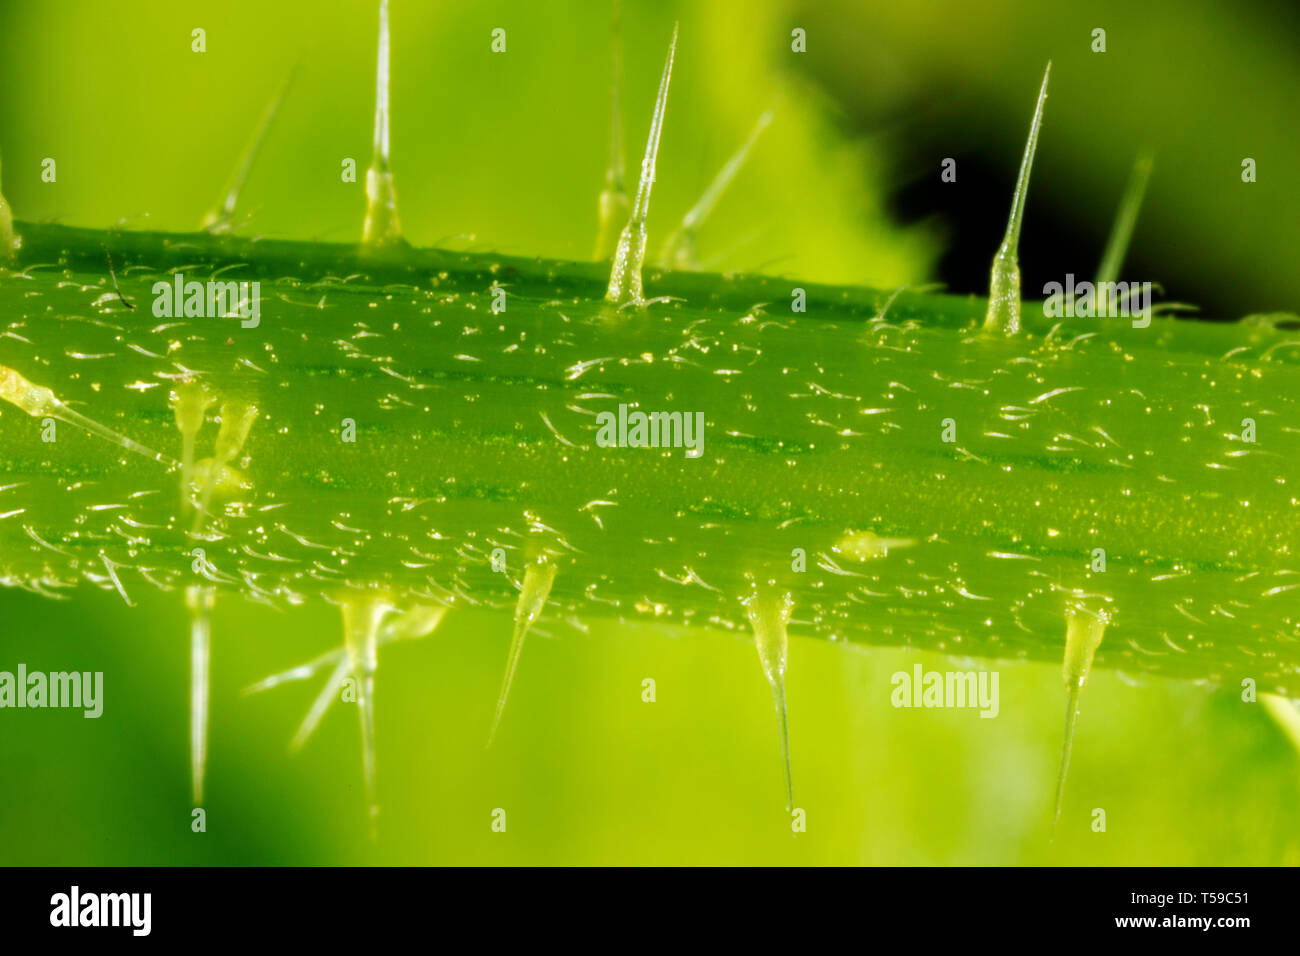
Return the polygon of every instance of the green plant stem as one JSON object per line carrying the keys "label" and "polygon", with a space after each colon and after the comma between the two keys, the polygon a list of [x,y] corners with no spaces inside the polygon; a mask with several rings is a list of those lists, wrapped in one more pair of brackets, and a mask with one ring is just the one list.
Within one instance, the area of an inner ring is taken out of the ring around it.
{"label": "green plant stem", "polygon": [[[402,600],[511,607],[518,595],[490,560],[498,546],[516,571],[537,542],[558,557],[548,613],[589,618],[645,615],[742,631],[746,574],[765,574],[794,597],[793,635],[927,648],[961,655],[1060,662],[1066,600],[1075,590],[1106,595],[1115,613],[1096,666],[1229,682],[1252,676],[1263,690],[1297,693],[1297,473],[1300,376],[1290,333],[1264,325],[1156,320],[1145,330],[1122,320],[1048,320],[1029,302],[1019,337],[980,336],[984,299],[898,294],[884,322],[875,318],[888,293],[768,278],[646,272],[647,289],[680,301],[624,312],[602,302],[607,276],[600,265],[399,248],[362,258],[355,247],[194,235],[111,233],[20,223],[23,245],[13,270],[0,274],[0,361],[112,430],[173,456],[182,448],[167,392],[184,375],[197,375],[222,401],[255,403],[260,414],[236,462],[246,487],[215,504],[201,542],[218,588],[276,602],[378,586]],[[0,412],[0,571],[9,583],[48,590],[86,580],[108,587],[106,559],[126,588],[199,584],[177,492],[178,472],[60,422],[56,442],[42,442],[42,422],[7,404]],[[155,317],[151,287],[178,270],[188,279],[261,280],[261,325],[245,329],[238,319]],[[600,447],[596,415],[619,407],[706,415],[704,450]],[[862,561],[835,547],[850,530],[917,542]],[[110,296],[105,244],[134,313]],[[794,286],[806,289],[807,313],[789,311]],[[506,312],[492,312],[494,284],[508,290]],[[1244,417],[1258,422],[1257,441],[1240,441]],[[1096,547],[1106,549],[1106,572],[1090,571]],[[216,428],[209,421],[197,444],[211,448]],[[806,552],[806,571],[793,571],[795,549]],[[355,423],[355,442],[342,441],[345,419]],[[940,441],[951,417],[956,441]]]}

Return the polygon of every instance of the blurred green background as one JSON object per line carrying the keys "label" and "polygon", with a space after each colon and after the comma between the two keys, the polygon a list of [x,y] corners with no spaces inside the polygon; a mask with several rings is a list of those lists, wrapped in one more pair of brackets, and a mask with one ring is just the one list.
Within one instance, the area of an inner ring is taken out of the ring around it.
{"label": "blurred green background", "polygon": [[[139,606],[85,588],[59,603],[11,588],[0,590],[0,670],[103,670],[107,693],[102,719],[67,711],[0,711],[0,864],[339,863],[1300,864],[1300,759],[1262,707],[1226,690],[1095,673],[1085,692],[1061,833],[1047,842],[1064,703],[1059,669],[837,646],[793,637],[789,682],[796,803],[807,812],[807,833],[791,837],[770,697],[749,641],[731,634],[588,619],[585,632],[547,619],[529,641],[496,747],[483,749],[510,633],[507,615],[457,610],[429,640],[392,647],[381,659],[377,704],[382,829],[372,844],[363,807],[357,722],[350,707],[338,705],[301,756],[284,750],[319,682],[242,698],[240,688],[339,643],[338,609],[323,603],[282,611],[226,600],[215,619],[207,833],[191,834],[188,788],[188,625],[180,597],[124,581]],[[737,2],[625,3],[624,116],[629,169],[636,170],[672,22],[682,30],[651,215],[651,251],[769,105],[778,116],[699,240],[706,266],[884,286],[940,280],[959,292],[979,292],[1002,222],[1043,63],[1056,63],[1023,244],[1026,285],[1093,269],[1137,146],[1157,149],[1157,167],[1131,256],[1136,275],[1221,315],[1295,309],[1300,287],[1291,238],[1300,203],[1294,183],[1297,15],[1292,7],[1208,2],[1092,5]],[[0,3],[0,133],[4,191],[19,219],[190,231],[213,205],[269,100],[295,63],[300,69],[241,199],[245,233],[351,242],[360,233],[362,186],[339,181],[341,158],[369,162],[376,4],[372,2],[94,2]],[[393,2],[393,163],[406,233],[413,243],[576,258],[589,257],[609,137],[609,7],[601,3]],[[889,676],[920,661],[929,669],[988,667],[1001,671],[1001,714],[891,708]],[[939,189],[939,159],[958,157],[959,183]],[[1089,53],[1092,27],[1108,27],[1108,53]],[[790,29],[808,29],[808,54],[790,54]],[[1259,183],[1240,183],[1240,158],[1259,161]],[[507,53],[490,53],[490,30],[507,28]],[[58,182],[40,182],[41,159],[57,159]],[[192,28],[207,30],[207,54],[190,52]],[[1107,832],[1090,831],[1092,808],[1106,809]],[[506,809],[507,832],[492,833],[492,809]],[[644,678],[657,681],[657,702],[641,702]]]}

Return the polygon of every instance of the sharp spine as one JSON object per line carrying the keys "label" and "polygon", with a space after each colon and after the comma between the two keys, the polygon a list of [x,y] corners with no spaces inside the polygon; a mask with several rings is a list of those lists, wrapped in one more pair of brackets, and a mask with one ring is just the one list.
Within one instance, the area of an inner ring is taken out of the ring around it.
{"label": "sharp spine", "polygon": [[1116,218],[1098,269],[1096,284],[1111,283],[1117,280],[1127,252],[1153,167],[1154,158],[1150,150],[1142,150],[1136,159],[1122,198]]}
{"label": "sharp spine", "polygon": [[793,599],[789,592],[780,592],[772,580],[756,586],[743,602],[753,632],[760,665],[770,687],[776,712],[787,795],[787,812],[794,808],[785,677],[788,659],[788,624],[793,608]]}
{"label": "sharp spine", "polygon": [[388,0],[380,0],[376,84],[376,100],[372,160],[366,174],[367,209],[363,228],[362,247],[384,247],[403,243],[397,211],[395,187],[390,165],[390,106],[389,102],[390,72],[390,38],[388,12]]}
{"label": "sharp spine", "polygon": [[1045,71],[1016,185],[1005,236],[994,258],[991,273],[989,300],[984,326],[987,331],[1014,334],[1019,331],[1021,318],[1020,273],[1018,262],[1018,244],[1031,172],[1046,98],[1051,66],[1050,60]]}
{"label": "sharp spine", "polygon": [[[351,671],[352,664],[346,644],[327,652],[305,663],[270,676],[244,689],[244,695],[259,693],[289,683],[311,678],[327,666],[333,666],[331,673],[296,732],[289,745],[290,753],[296,753],[306,744],[331,706],[339,697],[340,689]],[[436,629],[448,609],[441,605],[416,605],[403,612],[390,615],[381,629],[376,647],[382,647],[394,641],[424,638]]]}
{"label": "sharp spine", "polygon": [[553,585],[557,570],[556,564],[543,555],[527,565],[515,611],[511,643],[506,667],[487,743],[488,748],[492,746],[507,701],[526,635],[543,611]]}
{"label": "sharp spine", "polygon": [[391,611],[391,606],[386,599],[375,595],[347,600],[342,605],[344,639],[349,669],[356,682],[357,700],[362,748],[362,757],[367,805],[371,826],[372,837],[376,835],[379,809],[377,798],[374,711],[374,678],[377,668],[377,651],[379,631],[385,616]]}
{"label": "sharp spine", "polygon": [[1071,604],[1067,610],[1067,630],[1064,655],[1063,676],[1067,691],[1067,703],[1064,734],[1057,776],[1052,828],[1054,836],[1062,808],[1066,782],[1079,710],[1079,698],[1090,672],[1095,654],[1103,638],[1106,627],[1110,621],[1110,613],[1104,609],[1095,612],[1080,604]]}
{"label": "sharp spine", "polygon": [[340,694],[341,689],[351,670],[351,663],[345,649],[341,649],[336,655],[336,665],[301,722],[289,744],[289,753],[296,753],[303,748],[315,731],[324,716]]}
{"label": "sharp spine", "polygon": [[296,65],[281,86],[279,91],[269,104],[253,137],[246,148],[227,188],[222,202],[206,216],[202,226],[203,230],[213,234],[230,234],[234,228],[234,214],[239,195],[247,179],[265,136],[276,116],[280,106],[297,72]]}
{"label": "sharp spine", "polygon": [[760,117],[747,139],[728,160],[695,204],[686,214],[677,230],[672,233],[664,244],[660,257],[660,263],[664,268],[694,269],[698,267],[694,252],[694,245],[699,226],[709,217],[719,200],[744,165],[754,146],[773,118],[773,110],[766,110]]}
{"label": "sharp spine", "polygon": [[211,619],[216,593],[215,587],[206,585],[189,585],[185,591],[185,602],[190,615],[191,629],[190,745],[191,749],[191,777],[194,806],[201,806],[203,801],[208,744],[210,671]]}
{"label": "sharp spine", "polygon": [[675,26],[665,63],[642,164],[638,188],[630,217],[619,238],[613,261],[606,296],[607,301],[616,304],[644,305],[642,268],[644,264],[647,239],[646,225],[651,192],[655,177],[655,167],[667,101],[678,31]]}
{"label": "sharp spine", "polygon": [[178,462],[106,427],[69,407],[48,388],[36,385],[11,368],[0,366],[0,397],[26,412],[33,417],[51,417],[73,425],[112,443],[172,468],[178,466]]}

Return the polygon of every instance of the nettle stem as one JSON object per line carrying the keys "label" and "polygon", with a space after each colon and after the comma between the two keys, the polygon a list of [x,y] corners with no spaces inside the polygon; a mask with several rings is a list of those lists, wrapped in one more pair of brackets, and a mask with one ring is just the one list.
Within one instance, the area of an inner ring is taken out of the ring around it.
{"label": "nettle stem", "polygon": [[[232,237],[237,197],[285,90],[270,106],[204,235],[120,234],[25,223],[18,243],[7,203],[0,210],[0,370],[0,580],[45,594],[86,580],[129,599],[125,577],[184,592],[191,619],[191,777],[195,805],[204,800],[212,617],[219,589],[269,603],[327,599],[343,608],[343,648],[252,687],[256,691],[333,668],[290,747],[302,747],[348,681],[353,683],[372,836],[379,818],[374,694],[380,644],[430,634],[450,606],[514,606],[514,628],[488,742],[497,733],[530,628],[550,612],[569,618],[641,616],[751,632],[776,710],[788,809],[795,813],[786,692],[790,634],[1004,659],[1060,660],[1063,624],[1067,714],[1052,824],[1060,817],[1081,691],[1094,663],[1170,676],[1257,681],[1261,690],[1300,696],[1296,482],[1300,383],[1292,340],[1266,322],[1230,326],[1100,319],[1054,322],[1021,302],[1018,245],[1051,67],[1044,74],[987,300],[825,287],[770,278],[645,271],[648,214],[678,35],[669,43],[632,207],[609,263],[572,263],[411,249],[401,237],[390,153],[389,2],[379,0],[372,158],[360,248]],[[663,246],[666,265],[693,265],[693,238],[771,118],[768,112]],[[612,135],[597,254],[625,206],[616,10]],[[1146,180],[1141,163],[1101,271],[1118,270]],[[211,406],[221,408],[211,457],[195,460]]]}
{"label": "nettle stem", "polygon": [[[557,568],[546,615],[655,618],[749,631],[741,603],[751,573],[793,596],[792,635],[1059,662],[1065,609],[1078,593],[1102,595],[1113,612],[1097,666],[1229,682],[1252,676],[1263,690],[1297,693],[1297,433],[1279,424],[1299,418],[1300,377],[1286,333],[1264,325],[1094,319],[1048,320],[1030,306],[1018,337],[980,335],[982,300],[900,293],[880,321],[884,293],[806,284],[808,312],[796,315],[754,304],[789,302],[789,280],[648,272],[656,290],[675,301],[630,320],[609,317],[600,265],[403,249],[376,261],[349,247],[191,235],[115,234],[27,223],[18,264],[0,277],[0,363],[106,431],[59,427],[56,438],[19,403],[0,410],[0,555],[7,581],[46,591],[82,580],[121,587],[207,585],[275,602],[380,588],[401,605],[515,607],[520,576],[540,547]],[[202,577],[179,468],[156,461],[192,456],[168,399],[175,384],[195,378],[220,404],[223,436],[199,435],[200,448],[221,446],[204,474],[224,476],[208,507],[197,479],[194,507],[204,507]],[[236,318],[153,318],[149,288],[181,267],[187,274],[266,283],[262,323],[245,329]],[[598,415],[619,416],[657,415],[613,445],[599,441]],[[124,294],[142,304],[133,312],[99,294],[109,285],[102,246],[112,248]],[[693,457],[674,429],[696,412],[704,415],[701,454]],[[511,289],[505,314],[490,310],[498,281]],[[498,548],[510,573],[492,567]]]}

